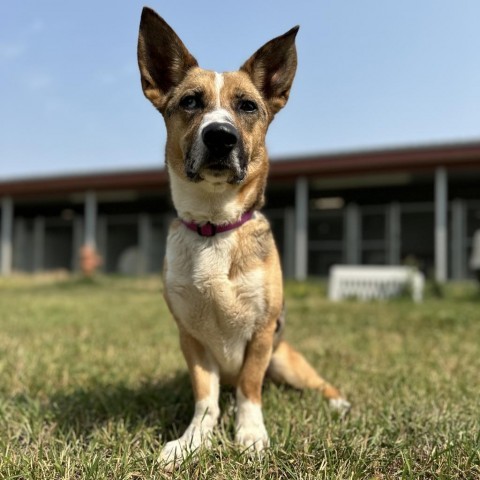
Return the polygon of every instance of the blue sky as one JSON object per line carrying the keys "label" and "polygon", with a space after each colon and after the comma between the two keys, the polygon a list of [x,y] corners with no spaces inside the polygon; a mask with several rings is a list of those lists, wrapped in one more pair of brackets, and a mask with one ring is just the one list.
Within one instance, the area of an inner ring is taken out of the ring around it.
{"label": "blue sky", "polygon": [[[267,138],[271,157],[354,149],[480,139],[480,2],[476,0],[343,0],[251,1],[233,2],[212,0],[208,2],[180,1],[161,2],[152,0],[149,4],[169,22],[204,68],[226,71],[235,69],[265,42],[296,24],[302,25],[298,37],[299,67],[289,103],[272,124]],[[85,0],[81,2],[24,0],[0,3],[0,178],[162,166],[165,135],[162,118],[142,96],[136,62],[136,46],[140,14],[144,1]]]}

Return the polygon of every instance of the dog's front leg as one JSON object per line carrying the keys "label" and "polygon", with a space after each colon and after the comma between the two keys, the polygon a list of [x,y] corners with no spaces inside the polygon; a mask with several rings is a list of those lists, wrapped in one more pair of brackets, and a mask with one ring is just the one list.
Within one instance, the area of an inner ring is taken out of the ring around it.
{"label": "dog's front leg", "polygon": [[272,353],[274,324],[267,327],[255,333],[247,346],[243,367],[237,385],[237,401],[236,434],[235,438],[238,443],[248,449],[252,449],[258,453],[269,445],[269,438],[264,423],[262,411],[262,384]]}
{"label": "dog's front leg", "polygon": [[196,339],[180,328],[180,344],[189,369],[195,400],[195,411],[190,424],[182,436],[178,439],[167,443],[161,453],[161,459],[169,471],[191,454],[195,455],[201,446],[210,444],[210,437],[219,417],[219,408],[218,404],[219,392],[219,369],[212,357]]}

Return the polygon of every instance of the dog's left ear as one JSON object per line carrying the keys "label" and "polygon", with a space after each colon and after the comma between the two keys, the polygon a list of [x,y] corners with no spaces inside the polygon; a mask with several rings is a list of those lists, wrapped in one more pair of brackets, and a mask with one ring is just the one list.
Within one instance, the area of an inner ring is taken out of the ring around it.
{"label": "dog's left ear", "polygon": [[158,109],[163,113],[165,104],[165,99],[170,89],[179,84],[191,68],[198,66],[197,62],[171,27],[154,11],[148,7],[144,7],[141,18],[138,42],[138,62],[141,75],[142,88],[145,95],[154,105]]}
{"label": "dog's left ear", "polygon": [[271,110],[272,114],[276,114],[287,102],[295,74],[297,65],[297,57],[295,43],[295,38],[300,26],[296,26],[284,34],[269,41],[250,57],[239,70],[246,72],[250,77],[253,83],[262,94],[266,100]]}

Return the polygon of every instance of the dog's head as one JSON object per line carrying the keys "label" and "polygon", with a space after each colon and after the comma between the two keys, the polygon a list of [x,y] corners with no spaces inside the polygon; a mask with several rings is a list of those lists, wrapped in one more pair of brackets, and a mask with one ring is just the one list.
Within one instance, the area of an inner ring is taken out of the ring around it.
{"label": "dog's head", "polygon": [[243,183],[262,170],[266,176],[268,161],[265,148],[265,133],[274,116],[287,102],[297,65],[295,38],[298,27],[268,42],[246,61],[238,72],[217,73],[199,68],[197,62],[170,26],[150,8],[144,8],[141,19],[138,46],[138,58],[144,94],[163,115],[166,123],[167,131],[166,160],[170,171],[188,181],[236,185]]}

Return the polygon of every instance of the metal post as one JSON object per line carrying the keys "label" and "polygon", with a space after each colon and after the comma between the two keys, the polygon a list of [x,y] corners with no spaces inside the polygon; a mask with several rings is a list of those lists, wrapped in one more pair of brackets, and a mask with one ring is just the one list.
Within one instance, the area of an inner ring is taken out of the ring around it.
{"label": "metal post", "polygon": [[357,205],[353,203],[349,203],[345,209],[345,258],[347,263],[354,265],[359,263],[360,259],[360,244],[359,240],[360,236],[360,222],[359,209]]}
{"label": "metal post", "polygon": [[306,177],[298,177],[296,181],[295,200],[295,280],[305,280],[308,272],[308,181]]}
{"label": "metal post", "polygon": [[2,217],[1,220],[1,247],[0,251],[1,261],[1,274],[5,276],[11,274],[12,270],[13,252],[13,201],[11,197],[3,197],[1,204]]}
{"label": "metal post", "polygon": [[448,183],[447,172],[444,167],[438,167],[435,172],[435,278],[437,282],[446,282],[448,274],[448,267],[447,263],[448,257],[448,241],[447,234],[448,212]]}
{"label": "metal post", "polygon": [[90,247],[96,250],[96,234],[97,212],[97,200],[96,195],[94,191],[88,191],[85,195],[85,212],[84,216],[85,220],[85,245]]}
{"label": "metal post", "polygon": [[452,278],[459,280],[467,277],[466,266],[467,262],[466,255],[466,239],[467,235],[466,228],[466,213],[465,202],[459,198],[452,201],[452,214],[451,237]]}
{"label": "metal post", "polygon": [[387,246],[388,263],[391,265],[400,265],[401,249],[401,238],[400,204],[397,202],[393,202],[388,206],[387,229]]}

